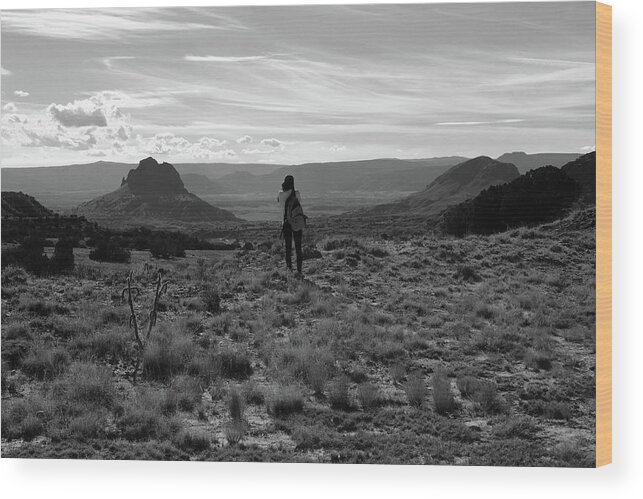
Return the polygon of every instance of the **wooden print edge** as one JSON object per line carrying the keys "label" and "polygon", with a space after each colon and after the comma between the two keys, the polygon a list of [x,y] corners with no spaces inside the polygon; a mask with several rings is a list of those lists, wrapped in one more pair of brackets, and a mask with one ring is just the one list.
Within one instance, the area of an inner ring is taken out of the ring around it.
{"label": "wooden print edge", "polygon": [[596,467],[612,463],[612,286],[612,146],[612,6],[596,2],[596,166],[597,170],[596,183],[596,367]]}

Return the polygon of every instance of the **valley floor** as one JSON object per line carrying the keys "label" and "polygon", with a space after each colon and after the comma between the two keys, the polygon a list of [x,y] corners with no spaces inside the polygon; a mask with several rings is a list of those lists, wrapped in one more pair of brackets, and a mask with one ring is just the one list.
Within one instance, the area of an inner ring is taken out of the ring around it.
{"label": "valley floor", "polygon": [[[278,241],[248,250],[228,252],[189,252],[187,257],[169,261],[152,260],[147,252],[134,252],[131,264],[101,264],[87,259],[87,250],[76,250],[76,268],[71,275],[38,279],[10,266],[2,274],[2,457],[198,460],[593,467],[595,439],[595,230],[585,214],[562,222],[485,237],[449,238],[422,236],[391,240],[308,235],[303,280],[286,271]],[[136,303],[139,324],[151,310],[157,269],[162,267],[168,284],[134,381],[136,346],[121,292],[130,269],[141,294]]]}

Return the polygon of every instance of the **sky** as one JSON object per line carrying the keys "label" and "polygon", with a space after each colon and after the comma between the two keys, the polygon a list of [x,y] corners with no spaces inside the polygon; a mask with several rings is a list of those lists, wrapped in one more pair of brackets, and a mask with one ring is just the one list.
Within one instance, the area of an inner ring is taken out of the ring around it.
{"label": "sky", "polygon": [[43,166],[102,161],[137,162],[148,155],[170,163],[213,162],[291,164],[389,157],[420,158],[451,155],[496,157],[505,152],[587,152],[595,148],[595,23],[593,2],[549,3],[360,5],[332,6],[147,8],[3,10],[1,14],[1,166]]}

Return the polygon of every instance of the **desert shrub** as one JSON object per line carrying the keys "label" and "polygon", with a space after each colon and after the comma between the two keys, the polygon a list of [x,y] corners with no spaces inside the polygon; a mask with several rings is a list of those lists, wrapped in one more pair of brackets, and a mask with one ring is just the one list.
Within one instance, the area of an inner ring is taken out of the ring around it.
{"label": "desert shrub", "polygon": [[328,393],[328,399],[332,408],[343,410],[347,410],[351,408],[348,379],[345,375],[341,375],[336,378],[333,381],[330,385]]}
{"label": "desert shrub", "polygon": [[199,350],[191,359],[187,366],[187,374],[201,378],[205,383],[209,383],[215,380],[220,373],[220,365],[219,360],[215,352],[211,350],[204,352]]}
{"label": "desert shrub", "polygon": [[389,373],[394,383],[397,384],[401,383],[404,379],[406,375],[406,367],[401,363],[394,363],[389,369]]}
{"label": "desert shrub", "polygon": [[162,404],[163,409],[165,413],[173,413],[178,409],[184,411],[192,411],[201,400],[202,390],[198,380],[190,376],[184,375],[179,375],[174,378],[165,394],[165,399]]}
{"label": "desert shrub", "polygon": [[36,398],[33,394],[25,398],[3,400],[1,408],[2,412],[1,418],[2,422],[1,429],[1,435],[3,439],[14,439],[23,438],[26,440],[30,440],[44,432],[44,428],[40,419],[35,416],[43,409],[41,398]]}
{"label": "desert shrub", "polygon": [[220,373],[225,377],[237,379],[244,379],[250,376],[253,372],[249,356],[247,352],[240,349],[235,349],[228,347],[217,353],[217,359]]}
{"label": "desert shrub", "polygon": [[189,364],[195,354],[195,346],[188,335],[175,325],[169,325],[162,328],[152,336],[146,345],[143,354],[142,362],[143,374],[147,379],[166,380],[177,374],[180,374]]}
{"label": "desert shrub", "polygon": [[461,376],[456,379],[456,385],[462,396],[471,399],[478,390],[480,386],[480,381],[476,378],[469,376]]}
{"label": "desert shrub", "polygon": [[242,440],[245,434],[246,426],[241,422],[237,420],[230,423],[225,427],[224,432],[226,440],[230,446],[237,445]]}
{"label": "desert shrub", "polygon": [[562,401],[553,401],[533,400],[527,405],[527,409],[530,414],[538,416],[543,416],[550,419],[565,420],[571,419],[572,415],[572,409],[569,403]]}
{"label": "desert shrub", "polygon": [[67,317],[55,317],[53,321],[53,333],[57,338],[67,339],[82,335],[88,335],[90,328],[86,321],[81,319],[75,319]]}
{"label": "desert shrub", "polygon": [[473,396],[473,399],[476,405],[486,414],[499,414],[504,413],[508,410],[505,401],[498,395],[495,383],[486,381],[481,381],[478,386]]}
{"label": "desert shrub", "polygon": [[104,414],[99,412],[91,412],[75,417],[70,421],[68,429],[69,435],[74,438],[80,440],[87,440],[104,436],[104,431],[106,424],[106,418]]}
{"label": "desert shrub", "polygon": [[316,359],[306,366],[305,377],[307,383],[316,395],[321,395],[324,391],[327,382],[330,377],[332,370],[332,366],[323,359]]}
{"label": "desert shrub", "polygon": [[57,400],[64,400],[70,402],[82,404],[84,407],[88,404],[105,407],[110,407],[114,403],[116,396],[112,373],[110,369],[106,367],[87,362],[75,362],[70,367],[68,373],[57,381],[53,388],[53,393]]}
{"label": "desert shrub", "polygon": [[2,338],[2,360],[7,363],[7,367],[11,369],[16,369],[21,365],[23,360],[27,355],[33,345],[29,329],[24,325],[13,324],[4,328]]}
{"label": "desert shrub", "polygon": [[19,306],[19,310],[25,311],[37,316],[46,317],[53,314],[56,309],[56,307],[53,303],[40,299],[33,298],[29,299],[25,298],[21,300]]}
{"label": "desert shrub", "polygon": [[457,270],[455,274],[455,278],[470,282],[477,282],[481,281],[481,277],[478,274],[476,270],[472,267],[468,265],[460,265]]}
{"label": "desert shrub", "polygon": [[28,275],[26,271],[20,266],[11,264],[3,268],[1,274],[1,283],[2,287],[9,287],[26,284],[28,279]]}
{"label": "desert shrub", "polygon": [[532,369],[537,370],[550,370],[552,367],[552,361],[550,353],[544,350],[528,349],[524,355],[524,361],[526,366]]}
{"label": "desert shrub", "polygon": [[445,372],[441,370],[437,370],[434,374],[432,383],[433,387],[433,397],[434,407],[437,413],[441,414],[445,414],[453,412],[457,409],[456,403],[453,395],[451,391],[451,387],[450,382]]}
{"label": "desert shrub", "polygon": [[294,413],[301,412],[304,407],[304,401],[300,390],[294,386],[277,386],[272,391],[268,400],[268,409],[275,417],[284,417]]}
{"label": "desert shrub", "polygon": [[40,380],[51,379],[59,375],[66,369],[70,362],[69,353],[61,347],[47,348],[40,346],[30,351],[29,355],[23,360],[21,368],[24,373],[35,378]]}
{"label": "desert shrub", "polygon": [[203,289],[201,295],[201,299],[202,299],[205,311],[209,312],[215,315],[221,313],[221,300],[220,295],[216,287],[209,285]]}
{"label": "desert shrub", "polygon": [[404,387],[408,402],[413,407],[419,408],[424,405],[427,394],[427,389],[423,377],[417,374],[412,374],[408,379]]}
{"label": "desert shrub", "polygon": [[381,395],[376,385],[372,383],[368,382],[358,384],[357,393],[358,399],[363,410],[367,410],[371,408],[375,407],[379,405],[381,401]]}
{"label": "desert shrub", "polygon": [[98,331],[92,334],[88,339],[88,346],[91,352],[97,357],[103,359],[122,360],[128,358],[132,351],[132,340],[133,334],[122,328],[113,328],[103,331]]}
{"label": "desert shrub", "polygon": [[70,271],[74,268],[74,258],[73,249],[74,241],[67,239],[59,239],[55,245],[54,249],[54,253],[52,257],[49,261],[49,273],[62,273]]}
{"label": "desert shrub", "polygon": [[184,429],[177,434],[173,440],[176,446],[180,449],[187,452],[201,452],[210,448],[210,438],[208,434],[202,430]]}
{"label": "desert shrub", "polygon": [[243,386],[242,391],[244,400],[249,404],[256,405],[262,405],[265,400],[264,391],[258,386],[256,382],[249,380]]}
{"label": "desert shrub", "polygon": [[361,248],[362,246],[360,242],[355,239],[349,238],[340,238],[338,239],[328,239],[322,243],[322,248],[327,251],[345,248]]}
{"label": "desert shrub", "polygon": [[111,239],[107,240],[102,240],[98,242],[96,248],[95,248],[89,252],[89,259],[102,262],[125,263],[129,263],[131,255],[130,251],[125,248],[121,247],[119,243],[116,240]]}
{"label": "desert shrub", "polygon": [[179,427],[178,423],[174,420],[165,417],[162,413],[159,402],[145,393],[141,393],[136,398],[125,403],[119,412],[116,424],[124,439],[138,441],[154,438],[162,440],[170,438],[178,433]]}
{"label": "desert shrub", "polygon": [[240,421],[243,419],[243,415],[245,408],[245,402],[242,394],[238,387],[232,387],[229,392],[228,397],[228,407],[230,418],[234,421]]}
{"label": "desert shrub", "polygon": [[31,441],[37,436],[43,434],[45,429],[43,423],[37,416],[33,415],[28,415],[22,422],[20,428],[20,434],[23,439],[27,441]]}
{"label": "desert shrub", "polygon": [[149,250],[153,258],[162,259],[170,259],[176,257],[185,257],[185,249],[179,241],[167,238],[155,238],[150,243]]}
{"label": "desert shrub", "polygon": [[527,417],[509,416],[502,422],[493,427],[493,435],[500,438],[515,438],[530,439],[534,437],[538,429],[537,425],[533,418]]}

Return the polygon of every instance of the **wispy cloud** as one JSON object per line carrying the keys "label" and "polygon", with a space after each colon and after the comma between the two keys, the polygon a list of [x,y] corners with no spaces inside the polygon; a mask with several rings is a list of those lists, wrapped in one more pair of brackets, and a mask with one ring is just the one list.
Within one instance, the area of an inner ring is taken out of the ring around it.
{"label": "wispy cloud", "polygon": [[441,122],[435,124],[438,126],[472,126],[483,125],[506,124],[517,123],[524,122],[524,119],[501,119],[503,120],[485,121],[459,121]]}
{"label": "wispy cloud", "polygon": [[203,56],[187,55],[183,58],[187,61],[196,62],[244,62],[265,60],[269,59],[269,56],[219,56],[211,55]]}
{"label": "wispy cloud", "polygon": [[18,96],[19,97],[25,97],[29,96],[29,92],[21,90],[16,90],[15,92],[14,90],[14,95]]}
{"label": "wispy cloud", "polygon": [[0,67],[0,75],[4,76],[8,76],[12,75],[12,72],[9,70],[1,66]]}
{"label": "wispy cloud", "polygon": [[109,9],[77,9],[25,10],[3,11],[2,26],[4,32],[17,32],[54,38],[96,40],[120,40],[124,36],[130,34],[152,34],[160,32],[175,32],[199,30],[213,30],[232,29],[226,22],[214,22],[210,24],[186,21],[185,19],[168,19],[157,9],[134,9],[113,8]]}

